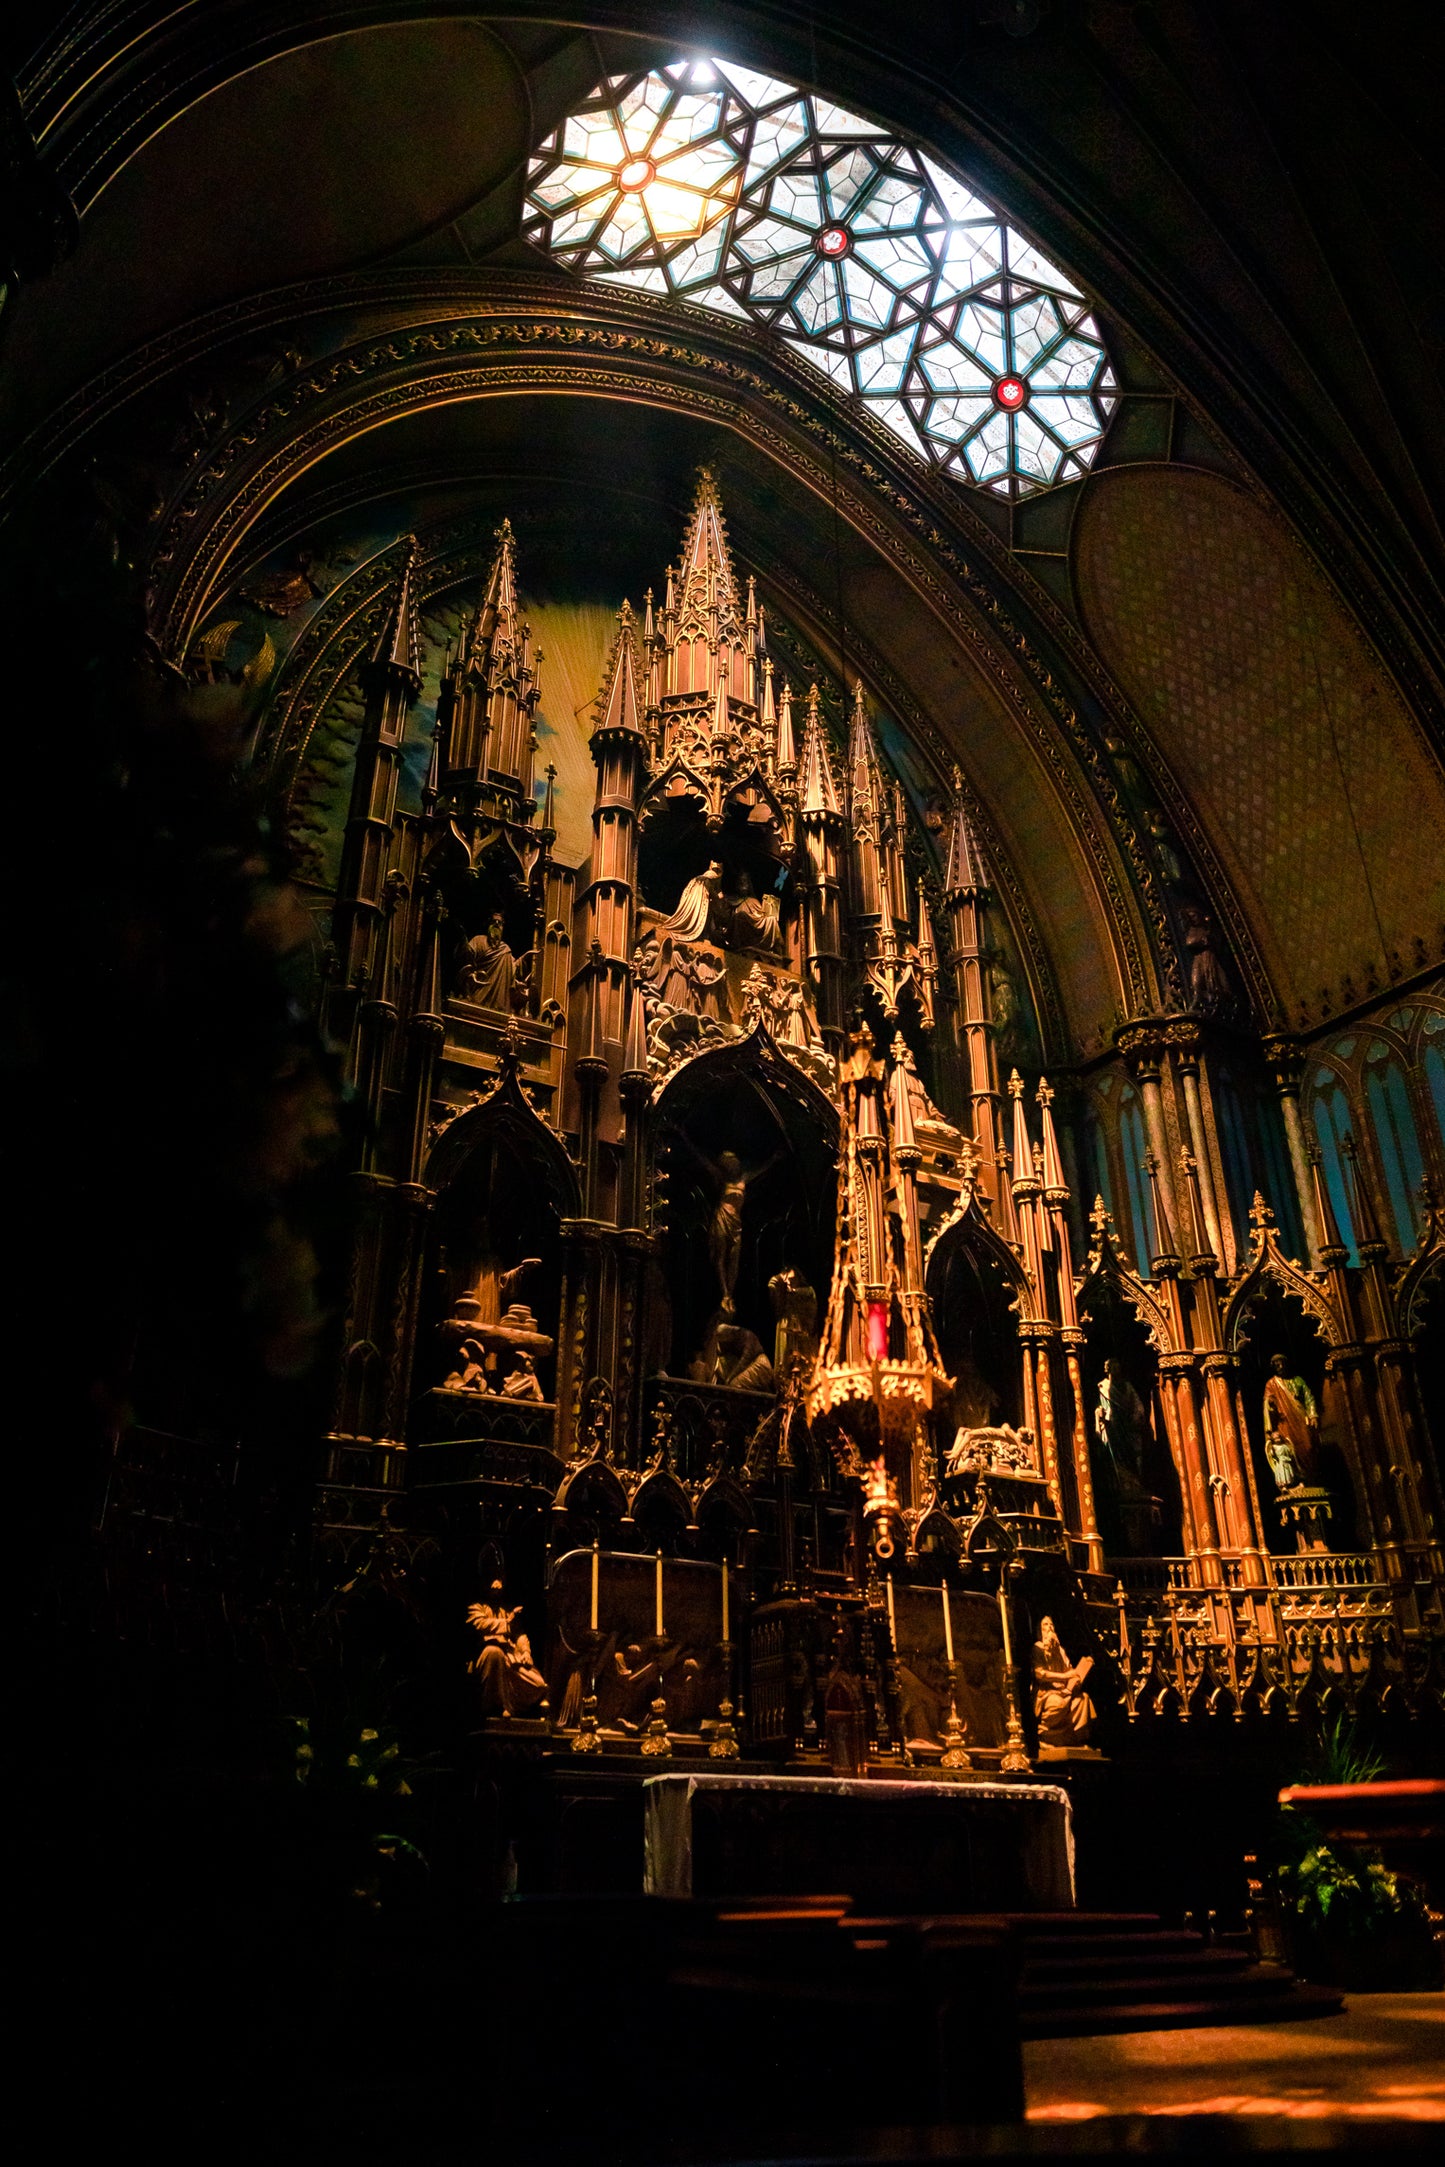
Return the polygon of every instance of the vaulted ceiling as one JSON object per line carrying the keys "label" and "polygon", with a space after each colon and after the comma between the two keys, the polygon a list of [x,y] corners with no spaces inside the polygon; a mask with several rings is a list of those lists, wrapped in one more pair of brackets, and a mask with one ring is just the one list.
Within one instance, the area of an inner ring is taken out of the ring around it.
{"label": "vaulted ceiling", "polygon": [[[1416,8],[1261,5],[985,0],[955,10],[717,5],[707,16],[589,0],[580,27],[514,3],[504,14],[395,0],[131,2],[11,26],[26,121],[81,214],[74,255],[13,294],[0,320],[5,502],[14,534],[64,469],[88,460],[134,546],[153,566],[153,630],[174,654],[306,553],[305,608],[266,620],[277,656],[260,743],[287,790],[406,529],[420,533],[440,610],[509,510],[536,605],[551,610],[559,699],[583,683],[609,608],[662,572],[703,457],[717,467],[742,567],[822,667],[858,671],[914,756],[920,794],[959,762],[993,842],[1003,901],[1051,1059],[1095,1056],[1123,1017],[1182,1004],[1185,914],[1207,910],[1254,1020],[1306,1026],[1437,955],[1442,915],[1445,441],[1436,376],[1445,320]],[[1014,507],[934,475],[816,372],[751,327],[549,271],[517,236],[526,153],[605,70],[709,47],[821,89],[923,143],[1005,208],[1077,277],[1096,304],[1125,394],[1093,474]]]}

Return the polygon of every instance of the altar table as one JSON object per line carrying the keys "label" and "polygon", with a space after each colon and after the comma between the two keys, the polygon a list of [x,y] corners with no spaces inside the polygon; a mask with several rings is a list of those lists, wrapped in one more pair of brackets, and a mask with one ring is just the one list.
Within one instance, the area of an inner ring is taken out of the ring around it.
{"label": "altar table", "polygon": [[1074,1860],[1070,1801],[1065,1789],[1052,1785],[671,1772],[645,1780],[645,1890],[656,1895],[690,1896],[846,1893],[859,1908],[895,1911],[984,1911],[1061,1910],[1074,1906]]}

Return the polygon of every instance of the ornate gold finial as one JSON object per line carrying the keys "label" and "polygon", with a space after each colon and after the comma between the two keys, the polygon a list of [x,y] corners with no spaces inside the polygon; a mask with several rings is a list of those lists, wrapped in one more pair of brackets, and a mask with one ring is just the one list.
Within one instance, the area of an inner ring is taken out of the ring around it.
{"label": "ornate gold finial", "polygon": [[1017,1100],[1022,1098],[1025,1088],[1023,1081],[1018,1070],[1014,1068],[1008,1080],[1007,1088],[1011,1096]]}

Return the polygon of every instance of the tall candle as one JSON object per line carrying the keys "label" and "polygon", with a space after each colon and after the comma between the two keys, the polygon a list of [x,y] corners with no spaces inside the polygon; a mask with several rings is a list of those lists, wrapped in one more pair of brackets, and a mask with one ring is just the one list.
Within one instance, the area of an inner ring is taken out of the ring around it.
{"label": "tall candle", "polygon": [[950,1666],[954,1661],[954,1647],[951,1618],[951,1609],[948,1586],[946,1580],[942,1585],[942,1593],[946,1659]]}
{"label": "tall candle", "polygon": [[897,1648],[897,1638],[894,1601],[894,1588],[891,1573],[886,1579],[887,1610],[891,1640],[896,1654]]}
{"label": "tall candle", "polygon": [[663,1556],[659,1549],[656,1558],[655,1627],[656,1637],[660,1640],[664,1633],[663,1562]]}
{"label": "tall candle", "polygon": [[722,1641],[726,1643],[730,1640],[729,1625],[729,1566],[725,1559],[722,1565]]}
{"label": "tall candle", "polygon": [[1007,1667],[1012,1667],[1011,1641],[1008,1602],[1005,1581],[1001,1574],[998,1596],[1002,1627],[1004,1662]]}
{"label": "tall candle", "polygon": [[599,1626],[599,1544],[595,1538],[592,1548],[590,1589],[590,1630],[596,1634]]}

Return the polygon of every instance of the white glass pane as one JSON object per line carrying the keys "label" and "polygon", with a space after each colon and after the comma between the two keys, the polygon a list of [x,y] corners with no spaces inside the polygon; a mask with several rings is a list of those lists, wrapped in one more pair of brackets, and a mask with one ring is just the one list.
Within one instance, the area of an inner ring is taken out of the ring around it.
{"label": "white glass pane", "polygon": [[790,255],[806,244],[808,236],[796,226],[766,218],[750,225],[738,234],[735,244],[737,252],[748,264],[764,264],[786,254]]}
{"label": "white glass pane", "polygon": [[724,287],[716,285],[703,290],[690,293],[688,297],[690,301],[717,311],[752,321],[751,313]]}
{"label": "white glass pane", "polygon": [[815,175],[805,169],[794,168],[780,173],[773,181],[770,194],[770,207],[775,215],[794,219],[810,231],[824,223],[824,214]]}
{"label": "white glass pane", "polygon": [[1002,312],[976,301],[969,301],[959,311],[955,326],[955,334],[959,342],[975,352],[992,377],[1005,373],[1006,353]]}
{"label": "white glass pane", "polygon": [[852,365],[848,353],[844,349],[816,343],[802,348],[810,360],[823,369],[847,391],[852,392],[856,388]]}
{"label": "white glass pane", "polygon": [[629,153],[610,112],[593,112],[573,116],[567,121],[563,133],[563,151],[570,157],[591,162],[612,170],[624,163]]}
{"label": "white glass pane", "polygon": [[700,95],[685,93],[677,98],[657,134],[653,154],[660,159],[672,150],[694,142],[713,132],[721,122],[723,101],[720,95]]}
{"label": "white glass pane", "polygon": [[710,232],[684,246],[668,260],[668,272],[674,284],[680,289],[713,276],[718,268],[727,233],[726,220],[720,220]]}
{"label": "white glass pane", "polygon": [[611,184],[611,170],[571,164],[562,167],[548,179],[535,183],[531,190],[531,200],[539,207],[555,212]]}
{"label": "white glass pane", "polygon": [[635,196],[621,196],[617,200],[611,219],[599,235],[596,246],[606,256],[618,261],[641,242],[649,238],[647,216],[640,199]]}
{"label": "white glass pane", "polygon": [[760,109],[774,104],[784,98],[797,96],[795,87],[715,57],[711,63],[754,109]]}
{"label": "white glass pane", "polygon": [[813,271],[795,298],[794,311],[803,329],[816,335],[839,324],[842,318],[843,310],[835,268],[831,264],[817,262]]}
{"label": "white glass pane", "polygon": [[551,230],[551,244],[555,248],[579,244],[591,238],[602,218],[615,200],[615,194],[611,190],[591,203],[561,216],[554,223]]}
{"label": "white glass pane", "polygon": [[814,95],[812,102],[818,131],[825,136],[866,137],[882,137],[887,131],[853,113]]}
{"label": "white glass pane", "polygon": [[619,101],[617,108],[618,118],[630,152],[638,156],[648,148],[659,117],[674,94],[672,85],[662,76],[647,76]]}
{"label": "white glass pane", "polygon": [[1066,340],[1035,367],[1030,373],[1031,388],[1043,388],[1083,390],[1090,386],[1103,358],[1101,350],[1097,345],[1079,338],[1076,334]]}
{"label": "white glass pane", "polygon": [[946,215],[951,222],[983,221],[997,218],[991,206],[975,195],[960,181],[928,156],[920,154],[921,163],[939,197]]}
{"label": "white glass pane", "polygon": [[659,177],[670,183],[680,183],[716,193],[725,192],[729,198],[735,193],[741,163],[734,148],[724,141],[688,147],[671,155],[659,165]]}
{"label": "white glass pane", "polygon": [[917,325],[913,324],[859,350],[854,357],[858,383],[861,390],[878,394],[896,392],[902,388],[912,359],[917,337]]}
{"label": "white glass pane", "polygon": [[922,277],[930,275],[933,268],[927,251],[915,236],[889,236],[870,240],[858,239],[855,252],[870,268],[885,277],[896,287],[905,288],[914,284]]}
{"label": "white glass pane", "polygon": [[925,198],[919,188],[892,172],[882,177],[856,215],[855,230],[860,233],[877,230],[895,231],[915,226],[922,215]]}
{"label": "white glass pane", "polygon": [[1026,373],[1043,350],[1057,338],[1062,327],[1053,305],[1045,295],[1034,295],[1024,302],[1013,307],[1010,312],[1014,368]]}
{"label": "white glass pane", "polygon": [[1062,455],[1060,447],[1038,425],[1026,409],[1015,417],[1016,464],[1020,473],[1042,483],[1051,481],[1057,471]]}
{"label": "white glass pane", "polygon": [[978,427],[979,423],[994,411],[991,396],[940,398],[929,403],[927,411],[927,427],[929,434],[949,443],[958,443]]}
{"label": "white glass pane", "polygon": [[693,190],[671,186],[659,179],[647,187],[642,198],[653,231],[659,240],[675,240],[698,233],[710,211],[709,199]]}
{"label": "white glass pane", "polygon": [[633,266],[625,268],[600,267],[595,275],[606,281],[663,293],[668,293],[667,281],[661,269],[654,266],[643,267]]}
{"label": "white glass pane", "polygon": [[994,477],[1008,474],[1010,463],[1010,450],[1008,417],[1001,412],[996,412],[983,428],[966,443],[964,455],[975,480],[987,481]]}
{"label": "white glass pane", "polygon": [[763,117],[756,124],[749,156],[745,185],[751,185],[784,159],[806,139],[808,132],[806,108],[799,99],[783,110]]}
{"label": "white glass pane", "polygon": [[920,357],[922,370],[930,386],[940,391],[965,391],[991,396],[993,378],[975,356],[949,340],[930,346]]}
{"label": "white glass pane", "polygon": [[987,282],[998,273],[1002,262],[1003,242],[1002,229],[996,225],[949,227],[943,240],[940,297],[961,295]]}
{"label": "white glass pane", "polygon": [[849,151],[829,164],[824,173],[824,186],[828,203],[829,215],[836,219],[843,219],[858,196],[874,177],[877,169],[866,152],[859,149]]}
{"label": "white glass pane", "polygon": [[1100,421],[1091,399],[1082,394],[1048,394],[1031,397],[1029,411],[1072,448],[1090,442],[1100,435]]}
{"label": "white glass pane", "polygon": [[1082,298],[1078,290],[1052,262],[1010,227],[1008,231],[1008,264],[1010,272],[1016,277],[1029,280],[1077,298]]}
{"label": "white glass pane", "polygon": [[782,298],[809,266],[818,262],[814,253],[810,248],[772,262],[754,274],[750,286],[750,298],[756,301]]}
{"label": "white glass pane", "polygon": [[849,319],[862,326],[882,328],[890,322],[896,298],[889,287],[876,277],[855,257],[846,258],[841,267]]}
{"label": "white glass pane", "polygon": [[867,402],[869,410],[885,423],[909,448],[915,451],[927,450],[927,445],[920,433],[914,416],[902,402],[883,398],[869,398]]}

